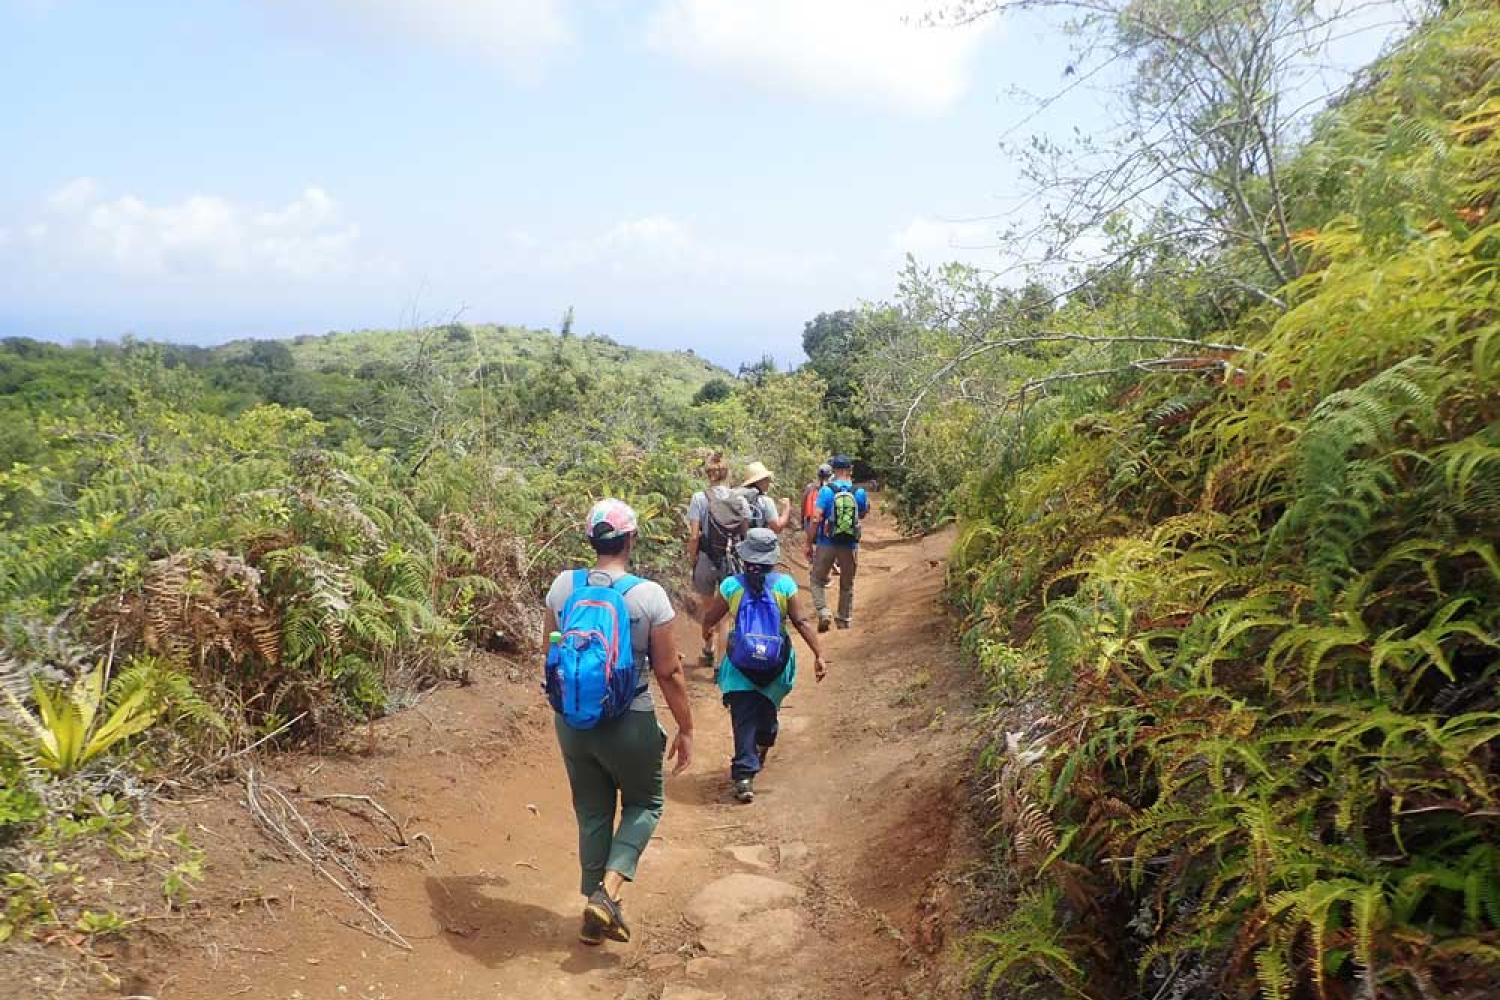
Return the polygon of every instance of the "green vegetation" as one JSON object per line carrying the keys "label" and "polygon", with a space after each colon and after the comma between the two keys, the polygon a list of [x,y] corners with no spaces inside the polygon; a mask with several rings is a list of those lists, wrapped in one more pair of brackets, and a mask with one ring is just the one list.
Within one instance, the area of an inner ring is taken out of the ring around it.
{"label": "green vegetation", "polygon": [[[23,340],[0,343],[0,376],[11,390],[0,407],[0,746],[0,871],[11,875],[1,935],[34,934],[65,926],[96,935],[120,930],[132,916],[88,910],[86,893],[64,892],[104,801],[111,802],[109,830],[127,838],[145,772],[190,772],[262,739],[295,740],[398,709],[423,688],[471,670],[473,649],[526,652],[540,639],[540,592],[552,572],[585,555],[578,526],[592,501],[611,493],[631,501],[642,515],[641,564],[670,580],[681,565],[682,507],[699,482],[702,453],[711,444],[742,460],[763,459],[795,485],[831,447],[816,413],[825,387],[813,374],[760,370],[754,380],[739,380],[691,356],[626,349],[602,339],[450,325],[405,333],[339,334],[292,343],[258,342],[211,350],[142,343],[67,348]],[[165,843],[155,852],[168,901],[179,901],[196,876],[189,845]]]}
{"label": "green vegetation", "polygon": [[[1115,228],[1111,259],[1060,296],[1042,287],[999,291],[963,268],[909,274],[900,307],[863,316],[873,349],[864,374],[881,438],[899,453],[907,516],[920,523],[956,517],[961,526],[950,582],[969,622],[968,642],[994,687],[999,732],[989,755],[1001,862],[1007,870],[1013,916],[973,938],[976,984],[988,996],[1416,997],[1493,995],[1500,978],[1500,339],[1500,76],[1500,9],[1452,3],[1318,120],[1307,141],[1235,179],[1249,211],[1224,209],[1212,177],[1198,187],[1206,209]],[[1264,29],[1283,5],[1134,3],[1101,28],[1122,44],[1149,34],[1135,93],[1166,101],[1164,81],[1191,61],[1172,39],[1215,39],[1217,17]],[[1180,235],[1188,218],[1216,228],[1255,223],[1252,238],[1194,242]],[[1239,119],[1198,117],[1181,128],[1232,131]]]}
{"label": "green vegetation", "polygon": [[[1311,123],[1295,120],[1288,71],[1336,26],[1319,6],[1281,0],[959,1],[958,17],[1007,8],[1068,7],[1083,48],[1128,66],[1119,129],[1067,151],[1038,142],[1027,165],[1042,194],[1043,265],[1012,287],[960,266],[907,269],[896,303],[818,315],[803,331],[809,365],[788,375],[765,359],[730,375],[689,356],[634,351],[600,338],[462,325],[198,349],[134,343],[71,349],[17,340],[0,346],[0,706],[0,856],[8,890],[0,938],[56,927],[115,934],[133,918],[64,894],[76,871],[64,848],[82,839],[127,837],[141,770],[181,768],[266,737],[291,739],[398,708],[420,688],[463,673],[469,649],[526,650],[538,637],[537,593],[551,571],[582,556],[575,528],[587,504],[608,492],[643,513],[642,565],[665,576],[680,563],[681,507],[707,447],[767,461],[792,489],[834,448],[872,459],[907,526],[959,523],[950,587],[995,702],[996,736],[985,757],[1009,917],[971,937],[975,989],[985,995],[1173,998],[1487,996],[1500,986],[1500,66],[1500,8],[1481,0],[1447,4]],[[202,873],[190,843],[170,840],[148,850],[173,905]],[[1096,248],[1085,265],[1059,273],[1081,241]]]}

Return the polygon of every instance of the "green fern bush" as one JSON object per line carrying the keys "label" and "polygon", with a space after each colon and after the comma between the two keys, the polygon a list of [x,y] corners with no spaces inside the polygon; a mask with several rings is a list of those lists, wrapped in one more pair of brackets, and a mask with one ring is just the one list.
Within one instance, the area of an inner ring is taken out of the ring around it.
{"label": "green fern bush", "polygon": [[[1053,727],[1025,751],[997,745],[1000,845],[1024,888],[1010,922],[975,936],[976,981],[989,996],[1036,987],[1055,995],[1297,998],[1484,996],[1500,991],[1500,420],[1500,82],[1500,10],[1489,4],[1456,5],[1387,58],[1374,82],[1328,115],[1286,170],[1306,273],[1281,291],[1287,311],[1255,310],[1212,339],[1249,345],[1235,376],[1110,383],[1103,405],[1080,394],[1056,393],[1044,427],[1012,425],[1023,455],[965,479],[952,584],[972,623],[969,640],[1013,702],[1044,700]],[[1041,855],[1032,848],[1043,819],[1058,847]]]}

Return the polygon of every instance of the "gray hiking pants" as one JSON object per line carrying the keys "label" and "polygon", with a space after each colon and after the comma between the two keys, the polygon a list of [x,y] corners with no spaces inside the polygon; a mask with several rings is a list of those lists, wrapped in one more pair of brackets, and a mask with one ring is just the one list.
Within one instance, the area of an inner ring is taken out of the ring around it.
{"label": "gray hiking pants", "polygon": [[858,559],[857,547],[823,543],[817,546],[811,567],[810,579],[813,602],[820,618],[828,616],[828,608],[826,590],[834,567],[837,566],[839,574],[839,596],[837,620],[846,625],[850,623],[853,609],[853,591]]}

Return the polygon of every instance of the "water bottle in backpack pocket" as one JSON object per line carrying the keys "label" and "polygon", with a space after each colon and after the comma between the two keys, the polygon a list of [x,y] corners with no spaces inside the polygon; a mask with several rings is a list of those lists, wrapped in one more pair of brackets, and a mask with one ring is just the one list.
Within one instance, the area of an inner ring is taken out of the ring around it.
{"label": "water bottle in backpack pocket", "polygon": [[571,728],[588,730],[623,714],[644,689],[631,642],[630,616],[623,597],[641,580],[628,574],[607,587],[589,583],[589,570],[575,570],[573,591],[565,603],[560,618],[561,639],[549,645],[546,662],[546,688],[549,702]]}
{"label": "water bottle in backpack pocket", "polygon": [[783,599],[773,592],[776,574],[767,574],[763,586],[753,589],[744,575],[737,577],[741,587],[732,600],[733,625],[728,644],[728,656],[731,663],[753,683],[764,687],[777,680],[786,669],[791,657],[791,642],[785,628]]}

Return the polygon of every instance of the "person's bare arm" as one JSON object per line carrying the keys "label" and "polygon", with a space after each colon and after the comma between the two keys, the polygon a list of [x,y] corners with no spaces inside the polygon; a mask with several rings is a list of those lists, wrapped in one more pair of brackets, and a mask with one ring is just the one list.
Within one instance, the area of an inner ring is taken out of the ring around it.
{"label": "person's bare arm", "polygon": [[692,760],[694,730],[688,691],[682,667],[677,650],[673,625],[669,622],[652,628],[650,638],[652,670],[661,688],[664,697],[677,725],[677,732],[670,745],[667,756],[668,760],[676,760],[671,773],[675,776],[686,770]]}
{"label": "person's bare arm", "polygon": [[801,635],[815,656],[815,678],[819,683],[824,679],[829,664],[822,652],[818,634],[806,612],[801,592],[791,597],[788,603],[787,613],[793,625]]}
{"label": "person's bare arm", "polygon": [[810,562],[813,557],[817,539],[823,520],[823,514],[821,506],[815,506],[814,513],[809,523],[805,549],[805,555]]}
{"label": "person's bare arm", "polygon": [[701,525],[699,519],[693,519],[690,523],[690,532],[687,547],[688,564],[690,571],[696,567],[700,547]]}
{"label": "person's bare arm", "polygon": [[728,612],[728,604],[721,592],[715,592],[709,599],[703,610],[702,625],[702,633],[705,645],[712,639],[716,627]]}
{"label": "person's bare arm", "polygon": [[790,522],[791,503],[790,499],[784,497],[779,500],[779,512],[773,517],[768,518],[767,526],[778,534],[782,532]]}

